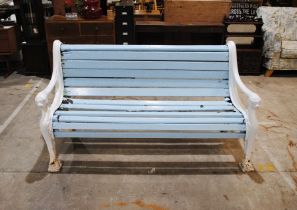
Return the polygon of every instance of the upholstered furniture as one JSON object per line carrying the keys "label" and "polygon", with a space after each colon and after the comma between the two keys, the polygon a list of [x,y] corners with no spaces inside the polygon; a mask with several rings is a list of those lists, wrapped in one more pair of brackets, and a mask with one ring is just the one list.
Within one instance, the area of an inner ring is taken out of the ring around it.
{"label": "upholstered furniture", "polygon": [[264,65],[267,69],[266,76],[271,76],[274,70],[297,70],[297,12],[297,8],[289,7],[260,7],[257,12],[258,17],[262,17],[264,25],[263,25],[262,29],[264,33],[264,44],[263,51],[265,60],[264,61]]}

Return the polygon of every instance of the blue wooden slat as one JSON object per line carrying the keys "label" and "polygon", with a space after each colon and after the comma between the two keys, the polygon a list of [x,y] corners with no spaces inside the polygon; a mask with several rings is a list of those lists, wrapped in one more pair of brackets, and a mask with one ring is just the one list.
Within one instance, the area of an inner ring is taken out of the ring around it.
{"label": "blue wooden slat", "polygon": [[160,133],[150,132],[151,133],[145,132],[103,132],[81,131],[74,131],[70,132],[60,131],[54,131],[54,133],[55,137],[60,138],[149,138],[147,139],[156,138],[160,138],[181,139],[214,139],[218,138],[222,139],[239,138],[243,138],[245,137],[245,133],[175,133],[171,132],[163,133],[165,132]]}
{"label": "blue wooden slat", "polygon": [[102,69],[104,70],[109,69],[132,70],[141,70],[139,71],[146,70],[199,70],[203,71],[208,70],[219,71],[224,70],[228,70],[229,68],[228,62],[186,62],[164,61],[108,61],[86,60],[64,60],[62,63],[63,68],[86,69]]}
{"label": "blue wooden slat", "polygon": [[210,105],[214,105],[218,106],[220,105],[225,106],[232,105],[232,103],[225,101],[170,101],[150,100],[108,100],[88,99],[81,99],[71,98],[71,103],[76,104],[89,104],[110,105],[121,105],[119,106],[126,105],[146,105],[171,106],[191,106]]}
{"label": "blue wooden slat", "polygon": [[147,106],[138,106],[132,105],[134,106],[128,105],[109,105],[89,104],[62,104],[59,108],[66,109],[64,108],[68,109],[89,110],[113,110],[134,111],[157,111],[155,110],[164,111],[223,111],[221,110],[228,111],[226,110],[231,111],[235,110],[233,106],[232,105],[226,106],[213,106],[209,105],[201,106],[151,106],[153,105]]}
{"label": "blue wooden slat", "polygon": [[129,51],[101,51],[74,51],[64,52],[62,58],[64,60],[122,60],[139,60],[158,61],[162,60],[181,61],[228,61],[228,52],[147,52],[143,52],[135,51],[137,52]]}
{"label": "blue wooden slat", "polygon": [[90,122],[91,123],[114,123],[119,124],[132,123],[151,124],[153,123],[176,124],[226,124],[243,123],[243,118],[210,118],[202,118],[204,117],[198,118],[142,118],[117,117],[106,117],[74,116],[60,116],[58,119],[59,122],[68,122],[72,123],[73,122],[78,123],[76,122],[86,123]]}
{"label": "blue wooden slat", "polygon": [[102,116],[115,117],[144,117],[148,118],[153,117],[181,118],[185,118],[187,117],[191,118],[200,117],[222,117],[227,118],[225,117],[239,118],[243,117],[242,114],[237,111],[235,112],[224,112],[226,111],[218,112],[210,112],[204,111],[206,112],[172,112],[174,111],[168,112],[158,112],[154,111],[146,112],[134,112],[112,111],[75,111],[69,110],[71,111],[65,111],[59,110],[55,112],[54,118],[57,118],[58,114],[60,116],[99,116],[104,117]]}
{"label": "blue wooden slat", "polygon": [[101,77],[120,78],[152,78],[175,79],[220,79],[220,80],[224,79],[228,79],[229,71],[215,71],[217,72],[209,71],[195,71],[173,70],[118,70],[105,70],[85,69],[63,69],[64,77],[77,77],[88,78],[86,77],[93,78]]}
{"label": "blue wooden slat", "polygon": [[141,130],[147,130],[162,131],[166,130],[179,131],[189,130],[196,131],[243,131],[246,129],[244,124],[128,124],[124,124],[102,123],[67,123],[53,122],[53,129],[69,129],[92,130],[134,130],[132,131]]}
{"label": "blue wooden slat", "polygon": [[67,96],[185,96],[183,97],[190,96],[205,96],[209,97],[214,96],[229,96],[229,89],[205,88],[65,88],[63,93]]}
{"label": "blue wooden slat", "polygon": [[228,49],[229,50],[227,45],[192,45],[184,46],[186,45],[181,46],[171,45],[86,45],[72,44],[70,45],[66,44],[62,44],[61,46],[61,50],[62,52],[67,51],[96,51],[100,50],[107,51],[116,51],[120,50],[131,51],[152,51],[156,52],[169,51],[176,51],[193,52],[197,51],[206,52],[219,51],[228,52]]}
{"label": "blue wooden slat", "polygon": [[69,87],[73,86],[76,87],[207,87],[224,88],[228,88],[228,81],[222,80],[186,80],[152,79],[117,79],[97,78],[65,78],[64,82],[64,86]]}

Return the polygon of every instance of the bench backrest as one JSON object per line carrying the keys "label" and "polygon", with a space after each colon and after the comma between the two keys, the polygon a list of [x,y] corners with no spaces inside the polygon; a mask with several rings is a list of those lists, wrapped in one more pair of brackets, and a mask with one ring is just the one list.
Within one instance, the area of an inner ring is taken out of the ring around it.
{"label": "bench backrest", "polygon": [[117,45],[70,45],[64,44],[61,46],[62,60],[62,65],[64,77],[64,94],[67,96],[172,96],[211,97],[225,97],[229,96],[228,82],[229,74],[229,54],[227,45],[173,46]]}

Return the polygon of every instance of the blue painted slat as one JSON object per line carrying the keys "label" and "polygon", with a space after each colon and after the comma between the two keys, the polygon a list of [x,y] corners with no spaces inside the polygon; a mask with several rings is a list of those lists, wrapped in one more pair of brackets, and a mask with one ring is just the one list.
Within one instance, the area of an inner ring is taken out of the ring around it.
{"label": "blue painted slat", "polygon": [[148,100],[108,100],[88,99],[81,99],[71,98],[71,103],[76,104],[89,104],[110,105],[121,105],[119,106],[126,105],[146,105],[171,106],[191,106],[210,105],[214,105],[218,106],[220,105],[225,106],[232,105],[232,103],[225,101],[174,101]]}
{"label": "blue painted slat", "polygon": [[63,93],[67,96],[182,96],[186,97],[187,96],[201,96],[209,97],[220,96],[224,97],[225,96],[229,96],[229,89],[209,88],[65,88]]}
{"label": "blue painted slat", "polygon": [[66,122],[73,123],[71,122],[79,123],[77,122],[86,123],[112,123],[119,124],[132,123],[151,124],[155,123],[174,124],[226,124],[243,123],[243,118],[202,118],[204,117],[198,118],[143,118],[119,117],[106,117],[74,116],[60,116],[58,119],[59,122]]}
{"label": "blue painted slat", "polygon": [[218,138],[222,139],[239,138],[243,138],[245,137],[245,133],[175,133],[171,132],[167,133],[145,132],[103,132],[81,131],[74,131],[70,132],[60,131],[54,131],[54,133],[55,137],[60,138],[149,138],[147,139],[156,138],[160,138],[181,139],[214,139]]}
{"label": "blue painted slat", "polygon": [[213,106],[209,105],[201,106],[152,106],[154,105],[146,106],[138,106],[132,105],[134,106],[128,105],[114,105],[84,104],[62,104],[59,108],[66,109],[89,110],[112,110],[133,111],[157,111],[155,110],[164,111],[223,111],[221,110],[227,111],[231,111],[235,110],[233,106],[232,105],[226,106]]}
{"label": "blue painted slat", "polygon": [[233,112],[217,111],[219,112],[211,112],[207,111],[203,112],[173,112],[175,111],[165,112],[166,111],[160,112],[153,111],[147,112],[134,112],[112,111],[75,111],[71,110],[67,111],[61,110],[59,110],[55,112],[54,118],[57,118],[58,114],[60,116],[83,116],[114,117],[147,117],[145,118],[153,117],[157,117],[162,118],[160,117],[175,118],[187,118],[185,117],[193,118],[198,117],[196,118],[203,117],[226,117],[239,118],[243,117],[241,113],[237,111]]}
{"label": "blue painted slat", "polygon": [[175,79],[220,79],[220,80],[224,79],[228,79],[229,71],[215,71],[217,72],[209,71],[195,71],[173,70],[124,70],[126,71],[120,70],[106,70],[86,69],[63,69],[64,77],[70,77],[95,78],[99,77],[116,78],[152,78]]}
{"label": "blue painted slat", "polygon": [[[228,46],[148,46],[94,45],[62,45],[64,74],[65,78],[65,96],[203,96],[229,96],[228,85]],[[100,100],[73,99],[73,104],[62,105],[62,108],[78,109],[80,111],[69,111],[61,110],[55,112],[53,125],[53,129],[76,129],[84,131],[54,131],[56,136],[64,137],[117,138],[170,138],[240,138],[244,137],[245,126],[243,122],[243,116],[229,103],[210,105],[211,102],[203,102],[203,107],[198,104],[178,105],[171,102],[166,104],[155,106],[154,102],[120,104],[116,102],[105,100],[103,105]],[[211,79],[211,80],[195,83],[195,79]],[[197,112],[177,112],[173,110],[193,110]],[[130,132],[106,132],[106,130],[128,131]],[[122,111],[98,111],[98,109],[106,110],[124,110]],[[154,79],[160,78],[164,80],[144,80],[149,78]],[[82,111],[82,109],[93,109],[96,111]],[[192,131],[189,133],[182,133],[178,131]],[[138,131],[154,131],[156,132],[133,132]],[[59,119],[66,122],[54,122]],[[78,79],[70,77],[83,77]],[[210,113],[209,110],[217,110]],[[131,110],[136,112],[126,112]],[[127,78],[126,80],[119,78]],[[171,81],[168,79],[176,79]],[[164,131],[160,133],[156,131]],[[85,77],[95,78],[90,79]]]}
{"label": "blue painted slat", "polygon": [[62,58],[64,60],[129,60],[133,61],[137,60],[156,61],[166,60],[177,61],[228,61],[228,52],[147,52],[143,52],[135,51],[137,52],[129,51],[103,51],[97,50],[99,51],[74,51],[64,52]]}
{"label": "blue painted slat", "polygon": [[67,123],[53,122],[53,129],[69,129],[92,130],[130,130],[137,131],[135,130],[165,131],[163,130],[180,131],[188,130],[195,131],[245,131],[245,124],[128,124],[124,124],[102,123]]}
{"label": "blue painted slat", "polygon": [[65,78],[64,82],[64,86],[69,87],[73,86],[74,87],[207,87],[224,88],[228,88],[228,81],[222,80],[176,80],[170,79],[172,80],[166,79],[117,79],[97,78]]}
{"label": "blue painted slat", "polygon": [[102,69],[104,70],[109,69],[132,70],[141,70],[139,71],[146,70],[199,70],[203,71],[210,70],[217,71],[226,70],[226,72],[229,68],[228,62],[190,62],[160,61],[108,61],[86,60],[64,60],[62,63],[63,68],[86,69]]}
{"label": "blue painted slat", "polygon": [[152,51],[156,52],[169,51],[174,51],[193,52],[197,51],[206,52],[219,51],[228,52],[228,49],[229,50],[227,45],[192,45],[184,46],[186,45],[181,46],[171,45],[86,45],[72,44],[70,45],[66,44],[62,44],[61,46],[61,50],[62,52],[67,51],[96,51],[100,50],[107,51],[116,51],[120,50],[131,51]]}

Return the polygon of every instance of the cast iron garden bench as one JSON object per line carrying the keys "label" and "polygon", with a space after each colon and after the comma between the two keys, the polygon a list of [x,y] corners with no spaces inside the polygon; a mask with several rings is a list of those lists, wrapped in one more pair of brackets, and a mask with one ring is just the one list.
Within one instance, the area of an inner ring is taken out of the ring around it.
{"label": "cast iron garden bench", "polygon": [[[42,110],[40,125],[42,135],[48,148],[50,159],[48,171],[55,172],[60,170],[61,166],[55,146],[55,138],[158,138],[195,139],[232,138],[245,140],[244,152],[245,158],[240,164],[243,171],[253,170],[250,161],[252,142],[255,138],[257,123],[255,111],[260,102],[260,97],[248,89],[241,81],[237,70],[236,45],[231,41],[224,45],[177,46],[117,45],[77,45],[63,44],[59,41],[55,41],[53,48],[53,74],[48,86],[36,96],[36,103]],[[246,108],[239,98],[238,89],[248,97],[248,104]],[[49,94],[55,89],[54,101],[49,104],[48,100]]]}

